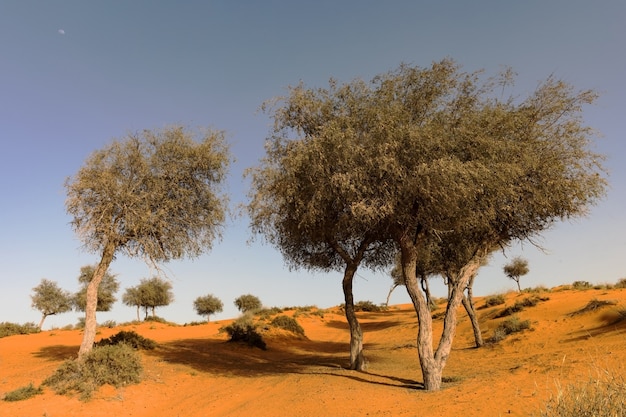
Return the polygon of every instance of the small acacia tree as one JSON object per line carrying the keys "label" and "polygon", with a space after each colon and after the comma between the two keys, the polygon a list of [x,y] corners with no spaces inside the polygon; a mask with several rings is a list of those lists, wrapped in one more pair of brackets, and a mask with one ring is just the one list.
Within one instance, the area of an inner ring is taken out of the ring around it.
{"label": "small acacia tree", "polygon": [[85,329],[79,353],[80,357],[92,349],[96,331],[97,290],[109,266],[117,254],[141,258],[156,266],[161,262],[187,257],[196,257],[211,247],[214,240],[220,236],[221,226],[225,218],[227,200],[220,192],[229,162],[229,156],[223,133],[209,130],[198,135],[178,126],[155,131],[145,130],[141,133],[128,135],[124,140],[116,141],[91,155],[75,176],[66,180],[65,185],[67,191],[66,210],[73,217],[72,225],[87,250],[101,254],[101,259],[87,288],[86,301]]}
{"label": "small acacia tree", "polygon": [[[279,128],[275,128],[267,147],[266,169],[257,170],[253,181],[261,201],[253,201],[253,207],[263,220],[252,223],[285,253],[311,253],[305,248],[319,246],[322,239],[300,238],[284,224],[298,228],[298,223],[285,223],[283,219],[295,213],[323,218],[327,222],[341,223],[353,245],[360,243],[365,224],[372,233],[372,243],[385,247],[391,240],[399,250],[405,285],[416,312],[418,323],[417,346],[425,390],[440,389],[443,369],[450,354],[456,327],[456,313],[470,282],[493,248],[518,240],[530,239],[562,219],[585,215],[591,205],[604,195],[606,185],[601,156],[591,150],[592,131],[582,123],[582,107],[595,101],[596,95],[593,91],[576,91],[566,83],[550,77],[525,98],[506,94],[514,78],[510,70],[486,79],[479,73],[464,73],[452,60],[443,60],[426,69],[404,65],[374,78],[370,84],[357,80],[340,87],[332,80],[329,89],[308,89],[301,85],[292,89],[276,112]],[[432,315],[417,276],[417,261],[437,237],[445,243],[449,232],[452,246],[459,236],[471,243],[448,284],[449,294],[442,333],[434,347]],[[292,165],[309,168],[296,171],[307,180],[275,184],[281,168],[289,171]],[[317,198],[333,202],[328,213],[316,209]],[[300,147],[315,151],[297,153]],[[389,259],[381,258],[380,262],[389,265]]]}
{"label": "small acacia tree", "polygon": [[125,305],[137,307],[137,320],[139,320],[139,307],[144,308],[146,320],[148,317],[148,311],[152,311],[152,316],[155,317],[155,311],[156,307],[166,306],[172,303],[174,299],[171,283],[159,277],[154,277],[150,279],[142,279],[137,287],[131,287],[127,289],[123,297],[123,301]]}
{"label": "small acacia tree", "polygon": [[518,287],[518,291],[521,292],[520,280],[521,276],[525,275],[529,272],[528,261],[520,257],[514,257],[512,261],[504,266],[503,270],[506,276],[516,282]]}
{"label": "small acacia tree", "polygon": [[38,327],[41,330],[46,317],[66,312],[72,309],[72,294],[60,288],[56,282],[45,279],[42,279],[39,285],[33,288],[33,294],[31,295],[32,307],[41,312],[42,316]]}
{"label": "small acacia tree", "polygon": [[240,312],[244,313],[260,309],[262,306],[262,302],[258,297],[251,294],[246,294],[240,296],[234,300],[234,305],[238,308]]}
{"label": "small acacia tree", "polygon": [[[97,304],[96,311],[105,312],[110,311],[117,300],[115,296],[119,288],[119,283],[116,278],[116,275],[106,272],[97,291]],[[73,301],[76,311],[85,312],[87,302],[86,298],[87,288],[93,277],[96,266],[89,266],[82,266],[78,280],[81,287],[78,292],[74,295]]]}
{"label": "small acacia tree", "polygon": [[122,300],[123,303],[128,306],[136,307],[136,313],[137,321],[140,321],[140,309],[142,306],[142,302],[141,293],[139,287],[130,287],[126,289],[123,295]]}
{"label": "small acacia tree", "polygon": [[223,311],[223,304],[221,300],[212,294],[207,294],[209,295],[198,297],[194,302],[194,307],[197,313],[202,316],[206,316],[208,321],[210,321],[210,315],[212,315]]}

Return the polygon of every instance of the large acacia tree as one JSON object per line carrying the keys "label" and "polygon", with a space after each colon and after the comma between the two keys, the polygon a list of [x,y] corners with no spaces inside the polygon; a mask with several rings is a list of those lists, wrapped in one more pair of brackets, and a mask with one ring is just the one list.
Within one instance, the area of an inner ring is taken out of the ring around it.
{"label": "large acacia tree", "polygon": [[[283,128],[275,130],[268,146],[268,155],[287,155],[295,149],[316,143],[316,152],[309,153],[310,166],[327,165],[327,169],[311,169],[309,183],[317,192],[294,185],[281,197],[288,201],[283,206],[264,206],[277,219],[271,232],[275,241],[291,235],[279,227],[281,219],[296,210],[307,211],[316,200],[292,198],[300,192],[323,196],[338,206],[329,212],[313,211],[329,223],[340,213],[343,226],[332,230],[363,230],[365,224],[373,234],[372,242],[385,246],[391,239],[399,249],[405,285],[416,311],[418,323],[417,345],[425,390],[438,390],[441,385],[442,373],[450,353],[456,328],[456,313],[471,279],[494,247],[532,238],[562,219],[585,215],[592,204],[604,194],[606,182],[603,176],[602,157],[591,149],[593,133],[582,121],[582,107],[595,101],[596,93],[589,91],[575,91],[570,85],[550,76],[525,98],[507,94],[514,78],[509,70],[492,78],[464,72],[452,60],[444,60],[426,68],[403,65],[366,83],[358,79],[340,87],[333,81],[328,89],[308,89],[302,85],[294,87],[276,111]],[[437,345],[433,344],[432,315],[416,274],[418,260],[435,239],[467,239],[467,252],[449,284],[449,295],[442,334]],[[343,106],[353,90],[359,90],[360,105],[355,108]],[[287,240],[294,253],[309,241]],[[282,190],[269,188],[263,191],[280,194]],[[348,183],[338,191],[334,184]]]}
{"label": "large acacia tree", "polygon": [[96,330],[96,312],[97,290],[109,266],[117,254],[141,258],[154,265],[187,256],[194,257],[211,248],[213,242],[220,234],[226,211],[226,197],[220,192],[229,162],[229,152],[222,132],[208,130],[197,135],[180,126],[132,134],[121,140],[116,140],[104,148],[93,153],[78,172],[65,182],[67,192],[66,209],[73,218],[72,225],[87,250],[100,254],[101,259],[87,288],[85,330],[79,353],[79,357],[92,349]]}
{"label": "large acacia tree", "polygon": [[[253,231],[261,234],[281,251],[289,267],[326,271],[343,271],[342,287],[345,301],[345,312],[350,331],[350,369],[366,370],[367,364],[363,351],[363,333],[354,308],[353,279],[360,265],[377,268],[386,265],[393,257],[392,241],[379,241],[379,216],[362,215],[359,204],[371,195],[369,183],[377,180],[371,176],[371,165],[378,162],[361,150],[365,144],[359,139],[368,130],[368,121],[351,115],[370,110],[366,107],[368,90],[364,84],[341,87],[329,91],[319,90],[312,93],[300,86],[291,90],[289,97],[266,104],[265,109],[273,113],[274,129],[266,144],[267,155],[259,167],[250,171],[252,178],[251,200],[248,208]],[[351,156],[364,156],[358,162],[360,169],[356,169]]]}

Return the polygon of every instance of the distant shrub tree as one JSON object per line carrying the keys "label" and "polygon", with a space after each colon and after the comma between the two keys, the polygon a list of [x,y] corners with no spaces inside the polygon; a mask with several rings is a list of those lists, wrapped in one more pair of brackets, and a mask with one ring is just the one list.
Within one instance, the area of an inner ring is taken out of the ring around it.
{"label": "distant shrub tree", "polygon": [[166,306],[172,303],[174,299],[171,283],[158,277],[154,277],[150,279],[141,279],[139,286],[128,288],[124,295],[123,302],[127,305],[143,307],[145,312],[145,319],[147,319],[149,309],[152,313],[152,318],[156,317],[155,312],[156,307]]}
{"label": "distant shrub tree", "polygon": [[261,300],[257,297],[253,295],[249,294],[245,294],[235,299],[234,304],[238,308],[240,312],[245,313],[251,311],[260,309],[262,306]]}
{"label": "distant shrub tree", "polygon": [[[117,300],[115,294],[119,288],[119,283],[114,275],[109,272],[107,272],[104,276],[97,292],[97,304],[96,311],[105,312],[110,311]],[[74,305],[77,311],[85,312],[87,301],[87,288],[93,277],[96,266],[82,266],[78,280],[81,286],[79,290],[74,296]]]}
{"label": "distant shrub tree", "polygon": [[33,294],[31,295],[32,307],[41,312],[42,316],[38,327],[41,330],[46,317],[66,312],[72,310],[72,296],[70,292],[63,290],[54,282],[46,279],[42,279],[39,285],[33,288]]}
{"label": "distant shrub tree", "polygon": [[218,313],[223,310],[223,304],[221,300],[215,296],[211,294],[205,296],[199,297],[194,301],[194,307],[197,313],[202,316],[206,316],[208,321],[210,321],[210,315]]}
{"label": "distant shrub tree", "polygon": [[529,272],[528,263],[525,259],[519,257],[515,257],[511,262],[503,267],[504,272],[508,277],[516,282],[520,293],[522,292],[520,284],[520,280],[521,276],[525,275]]}

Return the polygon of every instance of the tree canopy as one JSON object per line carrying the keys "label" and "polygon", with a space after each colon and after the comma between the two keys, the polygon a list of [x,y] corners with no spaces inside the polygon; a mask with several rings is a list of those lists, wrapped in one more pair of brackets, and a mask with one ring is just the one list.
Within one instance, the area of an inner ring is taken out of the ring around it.
{"label": "tree canopy", "polygon": [[251,294],[245,294],[236,298],[234,301],[235,306],[239,309],[240,312],[244,313],[260,309],[262,306],[262,302],[258,297]]}
{"label": "tree canopy", "polygon": [[97,288],[114,257],[119,254],[141,258],[153,264],[186,257],[196,257],[212,247],[213,241],[220,236],[227,209],[227,200],[221,189],[230,159],[223,132],[209,130],[196,134],[178,126],[160,130],[145,130],[116,141],[89,156],[79,171],[64,183],[67,191],[66,210],[73,217],[72,226],[87,250],[101,254],[101,258],[87,291],[85,330],[79,354],[82,355],[92,349],[96,326],[95,312]]}
{"label": "tree canopy", "polygon": [[521,276],[526,275],[529,271],[528,265],[528,261],[520,257],[514,257],[512,261],[504,266],[503,270],[507,277],[508,277],[516,282],[518,287],[518,291],[521,292],[520,280]]}
{"label": "tree canopy", "polygon": [[212,294],[207,294],[209,295],[198,297],[194,302],[194,307],[197,313],[202,316],[206,316],[208,321],[211,315],[221,312],[223,309],[223,304],[221,300]]}
{"label": "tree canopy", "polygon": [[[280,250],[290,264],[325,262],[329,269],[339,259],[318,242],[328,241],[333,232],[358,246],[366,236],[373,248],[387,248],[390,241],[399,250],[405,285],[416,310],[418,321],[418,349],[425,388],[432,391],[440,388],[442,371],[450,352],[456,321],[456,311],[469,282],[494,247],[503,247],[516,240],[531,239],[558,221],[587,214],[589,207],[604,195],[606,184],[601,156],[592,150],[593,131],[582,121],[582,108],[596,99],[594,91],[578,91],[563,81],[550,76],[525,98],[510,93],[515,75],[509,70],[490,78],[479,72],[465,73],[453,60],[442,60],[425,69],[404,64],[368,82],[357,80],[341,85],[332,79],[328,88],[307,88],[303,83],[289,89],[287,96],[276,100],[273,111],[275,125],[266,145],[267,156],[253,173],[253,189],[251,205],[253,231],[261,233]],[[440,248],[454,248],[460,238],[466,241],[462,262],[455,264],[442,336],[436,350],[433,345],[431,313],[416,277],[418,259],[435,241]],[[369,266],[389,265],[390,258],[383,249],[378,256],[362,260]],[[283,171],[288,172],[289,181],[278,181]]]}
{"label": "tree canopy", "polygon": [[31,295],[32,307],[41,312],[42,316],[38,327],[41,330],[46,317],[66,312],[72,310],[72,295],[71,293],[60,288],[56,282],[45,279],[42,279],[39,285],[33,288],[33,294]]}
{"label": "tree canopy", "polygon": [[[97,295],[97,306],[96,311],[105,312],[110,311],[117,300],[115,296],[119,288],[119,283],[115,276],[109,272],[106,272],[98,288]],[[80,285],[80,289],[74,296],[73,302],[75,307],[78,311],[84,312],[86,307],[86,299],[87,287],[92,280],[97,266],[92,265],[82,266],[78,280]]]}
{"label": "tree canopy", "polygon": [[149,279],[141,279],[139,286],[127,288],[124,294],[123,299],[124,304],[144,308],[146,319],[148,316],[148,311],[151,310],[153,318],[155,315],[155,309],[158,307],[167,306],[173,302],[174,296],[171,283],[159,277],[154,277]]}

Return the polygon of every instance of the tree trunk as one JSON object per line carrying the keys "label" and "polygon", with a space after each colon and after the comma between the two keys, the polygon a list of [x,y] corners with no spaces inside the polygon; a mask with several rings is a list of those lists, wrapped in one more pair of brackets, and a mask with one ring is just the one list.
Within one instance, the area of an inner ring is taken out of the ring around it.
{"label": "tree trunk", "polygon": [[517,284],[518,288],[518,292],[521,294],[522,292],[520,283],[519,278],[515,280]]}
{"label": "tree trunk", "polygon": [[385,305],[388,306],[389,306],[389,301],[392,293],[398,285],[394,285],[396,284],[392,285],[389,291],[387,296]]}
{"label": "tree trunk", "polygon": [[44,321],[48,315],[47,314],[43,314],[39,324],[39,329],[41,332],[43,325]]}
{"label": "tree trunk", "polygon": [[366,371],[367,365],[363,352],[363,335],[362,330],[355,313],[353,291],[353,278],[357,269],[356,265],[347,264],[344,272],[343,285],[345,304],[345,313],[350,332],[350,370]]}
{"label": "tree trunk", "polygon": [[96,320],[97,300],[98,288],[113,259],[116,248],[115,244],[109,243],[103,251],[102,257],[100,262],[96,268],[92,279],[87,287],[86,296],[85,321],[85,327],[82,342],[78,353],[79,359],[83,358],[85,354],[89,353],[93,348],[96,332],[97,324]]}
{"label": "tree trunk", "polygon": [[155,308],[153,305],[151,308],[152,314],[152,318],[153,318],[157,317],[155,315]]}
{"label": "tree trunk", "polygon": [[466,291],[467,291],[467,296],[464,295],[462,301],[464,307],[470,319],[472,326],[475,340],[475,344],[477,348],[482,347],[484,344],[476,311],[473,301],[473,283],[475,275],[470,278]]}
{"label": "tree trunk", "polygon": [[440,390],[442,381],[442,373],[450,353],[456,329],[457,310],[463,297],[463,293],[466,288],[471,276],[475,274],[480,265],[479,258],[474,258],[462,268],[456,281],[448,280],[449,294],[442,335],[435,352],[433,348],[433,332],[432,317],[427,300],[417,280],[416,273],[416,261],[418,252],[418,242],[414,242],[406,238],[400,239],[401,260],[407,291],[412,301],[417,314],[418,324],[417,346],[424,384],[424,389],[430,391]]}
{"label": "tree trunk", "polygon": [[140,321],[140,306],[137,306],[136,314],[137,316],[137,321]]}

